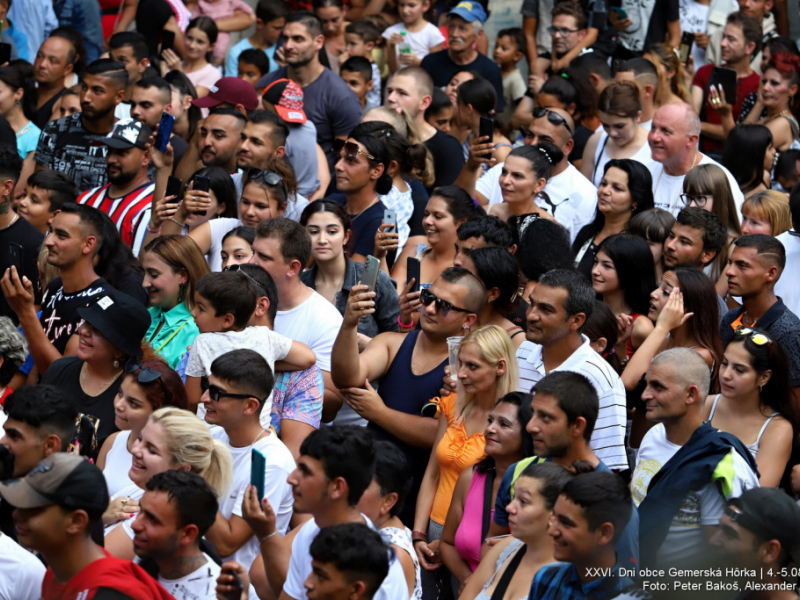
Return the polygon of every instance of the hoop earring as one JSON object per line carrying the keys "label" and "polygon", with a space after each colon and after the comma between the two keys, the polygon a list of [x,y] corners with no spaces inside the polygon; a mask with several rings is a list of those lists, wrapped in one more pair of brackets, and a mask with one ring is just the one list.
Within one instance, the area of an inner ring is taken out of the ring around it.
{"label": "hoop earring", "polygon": [[184,299],[184,295],[185,285],[184,283],[180,283],[179,288],[179,295],[177,301],[178,304],[182,303]]}

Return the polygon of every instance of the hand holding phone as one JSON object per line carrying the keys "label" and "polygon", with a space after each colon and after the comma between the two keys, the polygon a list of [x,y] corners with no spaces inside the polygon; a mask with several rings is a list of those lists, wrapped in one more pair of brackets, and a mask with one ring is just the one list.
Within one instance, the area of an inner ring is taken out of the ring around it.
{"label": "hand holding phone", "polygon": [[681,62],[685,65],[687,64],[691,55],[692,48],[695,40],[695,33],[685,32],[682,35],[680,45],[680,58]]}
{"label": "hand holding phone", "polygon": [[407,276],[406,283],[408,284],[412,278],[416,280],[413,286],[409,291],[409,293],[420,292],[420,276],[421,265],[420,260],[414,257],[407,257]]}
{"label": "hand holding phone", "polygon": [[250,483],[256,488],[259,504],[264,497],[265,478],[266,460],[264,454],[253,447],[251,454],[251,472]]}
{"label": "hand holding phone", "polygon": [[243,590],[250,584],[247,572],[239,563],[231,561],[223,564],[217,582],[216,590],[219,598],[226,600],[241,600]]}
{"label": "hand holding phone", "polygon": [[176,204],[180,203],[182,196],[182,180],[179,178],[173,176],[169,176],[167,184],[165,196],[167,197],[172,196],[176,197],[171,201],[167,203],[171,204]]}
{"label": "hand holding phone", "polygon": [[167,147],[172,133],[175,121],[175,117],[168,113],[164,112],[161,117],[154,142],[154,147],[162,153],[166,152]]}
{"label": "hand holding phone", "polygon": [[[493,119],[485,117],[480,117],[479,132],[479,138],[489,137],[488,143],[492,143],[495,125]],[[491,151],[483,156],[483,158],[491,158],[492,154]]]}
{"label": "hand holding phone", "polygon": [[[204,176],[196,175],[193,179],[193,190],[201,191],[205,192],[209,192],[210,188],[210,179]],[[205,216],[208,211],[203,210],[193,213],[199,216]]]}
{"label": "hand holding phone", "polygon": [[361,285],[365,285],[368,286],[368,292],[374,292],[376,287],[377,279],[380,266],[380,261],[373,256],[370,255],[366,257],[365,267],[361,279]]}
{"label": "hand holding phone", "polygon": [[385,209],[384,212],[383,222],[386,223],[391,224],[391,227],[385,228],[384,231],[386,233],[390,233],[396,231],[397,227],[397,214],[395,210]]}

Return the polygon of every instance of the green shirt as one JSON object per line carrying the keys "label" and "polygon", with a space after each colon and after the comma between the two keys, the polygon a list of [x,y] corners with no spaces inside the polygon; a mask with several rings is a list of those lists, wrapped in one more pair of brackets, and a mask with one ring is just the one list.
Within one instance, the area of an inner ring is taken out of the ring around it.
{"label": "green shirt", "polygon": [[167,312],[157,307],[150,307],[148,310],[151,316],[151,324],[146,335],[146,339],[153,348],[154,352],[159,355],[174,369],[178,366],[182,356],[187,352],[187,347],[193,344],[195,338],[200,333],[186,303],[182,302]]}

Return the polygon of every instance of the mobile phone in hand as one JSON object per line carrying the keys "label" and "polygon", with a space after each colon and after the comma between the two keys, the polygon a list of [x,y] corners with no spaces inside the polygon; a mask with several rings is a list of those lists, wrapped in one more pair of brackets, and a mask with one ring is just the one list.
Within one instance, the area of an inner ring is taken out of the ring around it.
{"label": "mobile phone in hand", "polygon": [[[198,175],[193,178],[194,184],[193,189],[200,191],[209,192],[210,188],[210,181],[208,177]],[[193,214],[200,216],[206,216],[207,211],[198,211]]]}
{"label": "mobile phone in hand", "polygon": [[8,267],[12,266],[16,267],[17,273],[20,279],[23,277],[23,248],[21,244],[14,242],[8,242],[9,254],[9,258]]}
{"label": "mobile phone in hand", "polygon": [[386,233],[395,232],[397,229],[397,214],[395,210],[385,209],[384,212],[383,223],[390,223],[391,227],[385,229],[384,232]]}
{"label": "mobile phone in hand", "polygon": [[233,577],[233,581],[228,584],[232,589],[224,594],[220,594],[220,597],[224,598],[224,600],[240,600],[243,589],[242,583],[236,572],[232,571],[226,571]]}
{"label": "mobile phone in hand", "polygon": [[[495,126],[493,119],[485,117],[480,117],[479,133],[479,137],[489,137],[489,144],[492,140]],[[491,151],[483,156],[483,158],[491,158]]]}
{"label": "mobile phone in hand", "polygon": [[180,202],[182,194],[182,180],[179,178],[173,176],[169,176],[167,184],[165,196],[176,196],[173,200],[168,203],[172,204],[176,204]]}
{"label": "mobile phone in hand", "polygon": [[175,35],[173,31],[166,30],[162,30],[161,35],[161,50],[162,54],[165,50],[170,50],[174,49]]}
{"label": "mobile phone in hand", "polygon": [[154,141],[154,147],[163,153],[166,151],[173,129],[175,121],[175,117],[168,113],[164,112],[161,117],[156,135]]}
{"label": "mobile phone in hand", "polygon": [[251,472],[250,483],[256,487],[256,489],[260,505],[264,497],[265,478],[266,460],[264,454],[253,447],[251,457]]}
{"label": "mobile phone in hand", "polygon": [[737,101],[737,74],[735,70],[730,68],[725,67],[715,66],[709,78],[708,89],[712,86],[721,86],[725,97],[725,104],[736,105]]}
{"label": "mobile phone in hand", "polygon": [[680,60],[684,65],[688,64],[689,57],[690,57],[695,38],[694,33],[684,32],[682,35],[680,45]]}
{"label": "mobile phone in hand", "polygon": [[9,62],[11,58],[11,45],[7,43],[0,43],[0,65],[2,65]]}
{"label": "mobile phone in hand", "polygon": [[409,291],[409,293],[420,292],[420,271],[421,267],[420,260],[414,257],[407,257],[407,277],[406,284],[413,278],[416,280],[413,286]]}
{"label": "mobile phone in hand", "polygon": [[362,275],[361,282],[362,285],[368,285],[368,292],[374,292],[376,286],[378,274],[380,267],[380,261],[373,256],[370,255],[366,257],[365,267]]}

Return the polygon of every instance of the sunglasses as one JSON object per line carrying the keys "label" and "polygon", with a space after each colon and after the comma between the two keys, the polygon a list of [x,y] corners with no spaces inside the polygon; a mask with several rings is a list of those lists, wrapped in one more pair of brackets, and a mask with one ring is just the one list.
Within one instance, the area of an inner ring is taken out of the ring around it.
{"label": "sunglasses", "polygon": [[223,272],[238,272],[246,277],[259,288],[268,296],[270,295],[265,286],[260,283],[251,276],[243,269],[242,270],[243,265],[237,264],[235,265],[231,265],[223,268]]}
{"label": "sunglasses", "polygon": [[765,334],[748,327],[740,327],[735,332],[736,336],[749,338],[755,345],[760,346],[768,345],[769,353],[769,358],[772,359],[773,355],[773,341]]}
{"label": "sunglasses", "polygon": [[209,383],[207,376],[202,376],[200,380],[200,385],[202,393],[208,392],[210,399],[215,402],[219,402],[223,398],[231,398],[241,400],[253,398],[257,399],[262,405],[264,401],[251,395],[231,393],[225,391],[216,386]]}
{"label": "sunglasses", "polygon": [[355,160],[358,154],[362,154],[371,160],[375,160],[375,158],[360,148],[357,143],[339,139],[335,139],[332,146],[332,150],[336,155],[341,155],[342,150],[344,150],[344,157],[351,160]]}
{"label": "sunglasses", "polygon": [[571,135],[574,133],[563,116],[549,109],[541,107],[534,107],[533,112],[533,118],[540,118],[546,115],[549,122],[555,125],[563,125]]}
{"label": "sunglasses", "polygon": [[426,307],[435,302],[435,310],[446,317],[451,310],[459,312],[468,313],[472,312],[463,308],[456,307],[451,303],[436,296],[427,289],[423,289],[420,293],[420,302]]}
{"label": "sunglasses", "polygon": [[137,380],[141,383],[151,383],[161,379],[161,373],[148,367],[144,367],[139,359],[132,357],[127,362],[124,368],[125,372],[129,374],[136,372],[138,369]]}
{"label": "sunglasses", "polygon": [[283,188],[285,196],[288,198],[289,195],[287,186],[283,177],[274,171],[251,168],[247,172],[247,182],[263,179],[267,184],[274,187],[279,185]]}

